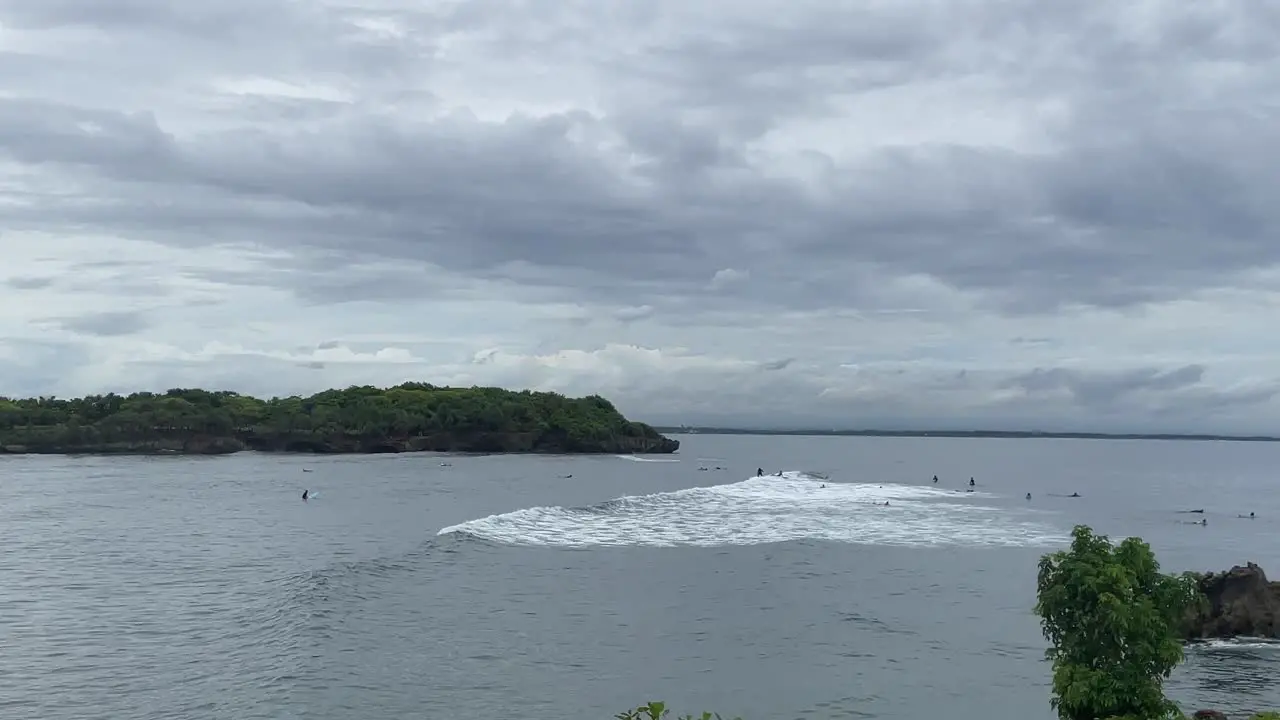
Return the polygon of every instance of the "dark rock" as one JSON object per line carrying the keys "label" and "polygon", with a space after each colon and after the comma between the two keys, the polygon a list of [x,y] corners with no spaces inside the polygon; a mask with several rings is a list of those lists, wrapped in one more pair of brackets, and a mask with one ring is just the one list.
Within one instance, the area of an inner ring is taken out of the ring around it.
{"label": "dark rock", "polygon": [[1242,636],[1273,638],[1280,638],[1280,582],[1269,582],[1263,570],[1253,562],[1244,566],[1236,566],[1225,572],[1199,575],[1199,587],[1208,602],[1188,615],[1184,630],[1185,638],[1191,640],[1205,638],[1228,638]]}
{"label": "dark rock", "polygon": [[1200,710],[1195,712],[1192,716],[1193,720],[1228,720],[1226,715],[1219,711],[1213,710]]}

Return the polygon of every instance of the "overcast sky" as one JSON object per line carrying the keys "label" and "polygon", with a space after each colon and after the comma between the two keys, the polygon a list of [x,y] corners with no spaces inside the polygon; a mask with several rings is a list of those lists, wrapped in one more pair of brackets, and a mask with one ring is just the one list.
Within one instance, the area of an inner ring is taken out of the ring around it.
{"label": "overcast sky", "polygon": [[394,2],[390,0],[0,0],[0,393],[25,396],[197,386],[273,395],[412,380],[605,394],[630,416],[659,423],[1280,432],[1280,4],[1263,2],[956,0],[490,0]]}

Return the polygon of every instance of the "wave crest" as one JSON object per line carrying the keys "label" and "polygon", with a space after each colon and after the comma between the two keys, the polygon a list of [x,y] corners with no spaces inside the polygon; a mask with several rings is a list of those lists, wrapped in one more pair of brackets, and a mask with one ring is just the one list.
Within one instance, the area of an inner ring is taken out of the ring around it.
{"label": "wave crest", "polygon": [[813,539],[856,544],[911,546],[1043,546],[1061,543],[1066,537],[1050,525],[1032,519],[1035,510],[1015,511],[975,504],[977,499],[994,497],[984,492],[960,493],[917,485],[828,483],[806,473],[792,471],[779,476],[753,477],[736,483],[613,499],[586,507],[533,507],[473,520],[441,529],[437,535],[461,534],[508,545],[559,547],[627,546],[653,547],[751,545]]}

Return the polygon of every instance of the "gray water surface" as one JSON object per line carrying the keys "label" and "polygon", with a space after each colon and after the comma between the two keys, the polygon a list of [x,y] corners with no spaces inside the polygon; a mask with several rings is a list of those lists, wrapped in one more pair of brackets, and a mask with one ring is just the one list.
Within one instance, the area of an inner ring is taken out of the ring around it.
{"label": "gray water surface", "polygon": [[[1051,718],[1044,644],[1033,614],[1036,561],[1081,521],[1118,537],[1134,533],[1151,542],[1166,570],[1222,569],[1251,559],[1280,575],[1280,495],[1273,490],[1280,445],[1212,442],[827,438],[693,435],[668,463],[612,457],[272,456],[245,454],[221,458],[108,458],[10,457],[0,459],[0,717],[81,720],[249,718],[602,718],[649,699],[666,699],[681,712],[710,709],[755,720],[794,718]],[[1280,708],[1280,648],[1249,644],[1195,648],[1171,682],[1171,693],[1189,708]],[[826,483],[793,474],[755,481],[755,467],[826,473]],[[1185,525],[1177,510],[1204,508],[1207,527]],[[978,480],[977,493],[962,492],[970,475]],[[303,487],[319,495],[302,503]]]}

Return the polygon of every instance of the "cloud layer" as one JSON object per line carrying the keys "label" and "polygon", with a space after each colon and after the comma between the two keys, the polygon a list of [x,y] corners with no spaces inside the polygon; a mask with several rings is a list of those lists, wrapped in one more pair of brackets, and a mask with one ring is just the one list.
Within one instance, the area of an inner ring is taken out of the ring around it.
{"label": "cloud layer", "polygon": [[1026,0],[645,2],[549,0],[402,3],[385,0],[0,1],[0,338],[0,393],[33,395],[198,385],[271,395],[408,379],[604,393],[632,416],[669,423],[1273,432],[1280,423],[1278,345],[1270,328],[1280,296],[1280,105],[1280,9],[1267,3],[1077,2],[1051,6]]}

